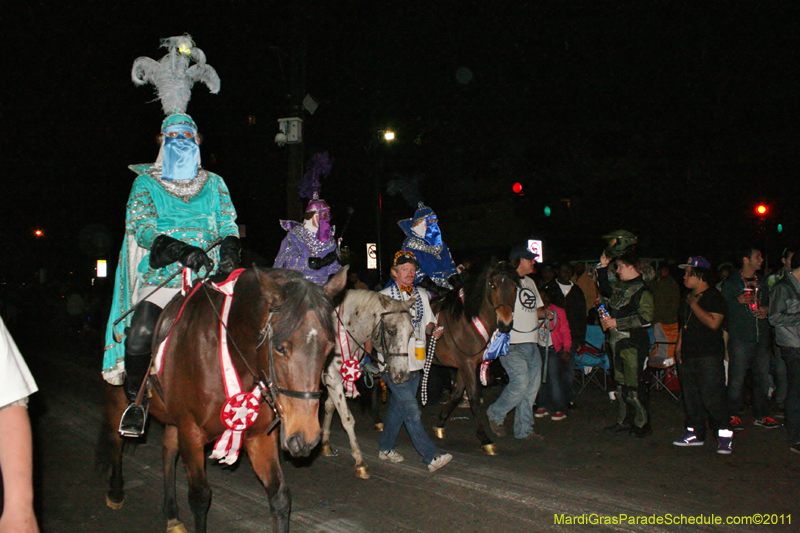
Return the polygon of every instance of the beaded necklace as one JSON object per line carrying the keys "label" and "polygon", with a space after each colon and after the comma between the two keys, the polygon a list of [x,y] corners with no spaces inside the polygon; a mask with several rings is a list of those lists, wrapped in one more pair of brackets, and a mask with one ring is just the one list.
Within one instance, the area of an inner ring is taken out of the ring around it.
{"label": "beaded necklace", "polygon": [[[414,287],[413,295],[415,298],[414,309],[414,313],[412,313],[412,325],[415,331],[416,331],[422,319],[424,312],[424,310],[421,297],[417,287]],[[397,282],[393,281],[390,287],[391,295],[393,299],[399,300],[403,301],[402,292],[399,288]]]}

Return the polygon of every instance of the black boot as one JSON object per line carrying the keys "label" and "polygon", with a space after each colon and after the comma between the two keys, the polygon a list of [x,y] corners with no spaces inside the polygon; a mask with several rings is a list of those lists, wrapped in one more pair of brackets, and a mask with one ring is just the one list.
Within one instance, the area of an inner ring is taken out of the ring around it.
{"label": "black boot", "polygon": [[625,435],[629,434],[634,427],[633,422],[634,413],[632,408],[627,401],[627,387],[617,386],[615,393],[619,408],[618,420],[616,424],[606,427],[605,431],[609,433],[616,434]]}
{"label": "black boot", "polygon": [[126,373],[124,388],[129,405],[121,417],[119,431],[122,436],[129,437],[138,437],[144,434],[148,405],[146,387],[137,405],[137,398],[148,373],[151,362],[151,346],[154,329],[162,308],[149,302],[143,302],[134,313],[125,343],[125,367]]}

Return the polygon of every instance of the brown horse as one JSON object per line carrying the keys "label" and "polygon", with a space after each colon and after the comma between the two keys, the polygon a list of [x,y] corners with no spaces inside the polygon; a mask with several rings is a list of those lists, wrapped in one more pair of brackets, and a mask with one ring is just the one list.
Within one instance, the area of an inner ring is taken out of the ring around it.
{"label": "brown horse", "polygon": [[[319,421],[320,378],[325,361],[334,344],[331,297],[343,289],[346,279],[345,267],[322,288],[307,281],[298,272],[278,269],[260,270],[254,267],[241,273],[235,285],[227,323],[227,342],[234,367],[243,391],[249,392],[260,384],[259,413],[254,424],[241,434],[242,442],[253,468],[266,490],[275,531],[288,532],[291,498],[279,464],[280,447],[295,456],[307,456],[319,441],[321,432]],[[179,454],[185,466],[189,485],[189,503],[193,513],[196,533],[205,533],[207,514],[211,501],[211,490],[206,477],[204,446],[222,435],[226,428],[221,419],[221,410],[226,401],[220,361],[220,314],[225,296],[205,283],[187,297],[176,297],[164,310],[158,323],[154,349],[169,334],[159,374],[151,374],[153,395],[150,401],[150,414],[165,424],[163,441],[164,507],[169,533],[186,532],[178,516],[176,496],[176,462]],[[122,466],[123,439],[114,429],[108,506],[119,509],[124,501]],[[109,387],[108,419],[112,428],[117,428],[126,403],[122,387]],[[280,431],[271,431],[279,421]]]}
{"label": "brown horse", "polygon": [[465,388],[470,400],[470,406],[476,426],[476,433],[484,452],[490,455],[496,454],[496,448],[487,433],[480,409],[477,382],[477,369],[489,341],[478,330],[472,321],[480,320],[489,336],[497,329],[504,333],[510,332],[513,324],[513,312],[519,280],[517,272],[507,262],[492,262],[484,268],[480,275],[468,280],[462,292],[452,291],[439,301],[434,302],[433,309],[438,315],[438,325],[444,328],[443,334],[436,344],[435,361],[445,366],[456,368],[456,383],[450,399],[441,412],[434,428],[436,436],[444,439],[446,422],[461,398]]}

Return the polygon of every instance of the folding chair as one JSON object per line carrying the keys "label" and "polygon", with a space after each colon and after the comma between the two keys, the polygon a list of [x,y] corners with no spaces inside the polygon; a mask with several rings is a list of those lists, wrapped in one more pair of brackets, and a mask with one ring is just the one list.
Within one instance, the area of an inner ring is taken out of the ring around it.
{"label": "folding chair", "polygon": [[607,377],[610,367],[610,361],[605,348],[605,335],[600,325],[587,325],[586,337],[584,342],[577,351],[575,358],[575,366],[578,377],[576,381],[577,390],[576,396],[581,393],[591,382],[603,391],[607,391]]}
{"label": "folding chair", "polygon": [[651,386],[652,388],[666,390],[675,400],[679,400],[680,388],[676,365],[675,352],[679,329],[679,324],[665,324],[657,323],[648,329],[651,341],[651,349],[643,370],[651,369],[651,373],[654,381]]}

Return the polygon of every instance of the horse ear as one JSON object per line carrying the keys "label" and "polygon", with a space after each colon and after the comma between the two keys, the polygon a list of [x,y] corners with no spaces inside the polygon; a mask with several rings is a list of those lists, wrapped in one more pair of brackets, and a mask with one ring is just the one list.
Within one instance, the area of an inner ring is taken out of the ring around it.
{"label": "horse ear", "polygon": [[379,299],[379,301],[384,309],[388,309],[391,304],[396,301],[392,298],[386,295],[378,293]]}
{"label": "horse ear", "polygon": [[329,279],[323,287],[325,294],[332,299],[344,289],[347,281],[347,273],[349,269],[349,265],[345,265],[335,274],[329,278]]}
{"label": "horse ear", "polygon": [[416,301],[416,296],[412,296],[409,300],[403,302],[404,305],[407,309],[411,309],[415,303]]}
{"label": "horse ear", "polygon": [[280,293],[280,287],[277,281],[260,269],[254,264],[253,269],[262,288],[262,292],[270,301],[270,305],[272,305],[273,301]]}

